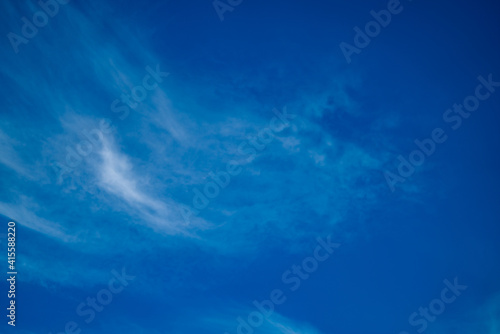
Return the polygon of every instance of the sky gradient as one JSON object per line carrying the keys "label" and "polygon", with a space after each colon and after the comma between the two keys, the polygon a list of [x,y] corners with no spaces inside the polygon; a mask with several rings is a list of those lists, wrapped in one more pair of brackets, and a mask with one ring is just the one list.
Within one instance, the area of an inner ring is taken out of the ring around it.
{"label": "sky gradient", "polygon": [[[217,334],[410,334],[500,334],[500,176],[500,70],[498,45],[500,5],[494,1],[323,1],[199,0],[189,1],[6,1],[0,4],[0,29],[4,36],[0,50],[2,87],[0,94],[0,234],[6,276],[7,222],[16,221],[17,304],[16,327],[9,326],[4,313],[0,333],[38,334],[54,333]],[[4,294],[0,300],[5,310],[9,301]]]}

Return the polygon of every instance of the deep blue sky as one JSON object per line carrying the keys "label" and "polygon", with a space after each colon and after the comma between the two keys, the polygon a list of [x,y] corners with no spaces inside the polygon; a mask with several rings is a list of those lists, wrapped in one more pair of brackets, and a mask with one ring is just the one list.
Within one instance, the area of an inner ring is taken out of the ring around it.
{"label": "deep blue sky", "polygon": [[[339,46],[343,42],[354,45],[355,29],[373,20],[369,12],[387,9],[387,1],[243,1],[220,19],[210,0],[178,1],[72,1],[60,7],[36,35],[13,48],[10,32],[22,36],[23,16],[31,22],[40,7],[36,2],[5,1],[0,6],[1,51],[0,132],[0,220],[4,234],[11,219],[17,223],[17,328],[9,327],[4,313],[0,333],[61,333],[68,322],[75,321],[82,333],[219,333],[237,333],[238,317],[246,318],[256,309],[252,302],[269,299],[272,290],[281,289],[287,298],[254,333],[273,334],[391,334],[424,332],[422,325],[411,326],[410,316],[441,296],[446,280],[468,286],[424,331],[430,334],[500,333],[500,249],[499,238],[500,196],[500,86],[455,130],[442,118],[445,111],[474,93],[480,76],[500,82],[500,51],[498,47],[500,5],[494,1],[459,1],[401,0],[402,11],[348,63]],[[417,148],[413,141],[428,138],[437,127],[448,136],[413,174],[391,191],[384,173],[397,173],[399,154],[406,158]],[[95,297],[122,268],[136,278],[88,323],[74,310],[89,297]],[[341,245],[293,292],[281,276],[315,252],[318,238],[328,239]],[[205,207],[194,214],[193,198],[211,179],[209,174],[225,171],[232,162],[242,170]],[[127,115],[112,110],[113,102],[143,83],[143,78],[156,69],[170,74],[145,82],[156,87]],[[97,136],[88,153],[60,177],[60,166],[67,165],[68,151],[77,151],[90,131]],[[257,149],[250,148],[258,133],[273,134],[269,142]],[[277,115],[291,114],[288,123],[272,130]],[[7,287],[3,279],[1,305],[7,307]],[[110,131],[101,131],[104,120],[112,125]],[[5,235],[2,239],[2,254],[6,251]],[[187,207],[193,212],[186,221]]]}

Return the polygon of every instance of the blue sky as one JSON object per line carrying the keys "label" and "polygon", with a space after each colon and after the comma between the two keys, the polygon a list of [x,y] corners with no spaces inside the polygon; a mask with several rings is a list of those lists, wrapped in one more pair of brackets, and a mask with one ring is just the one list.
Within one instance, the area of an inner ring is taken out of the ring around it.
{"label": "blue sky", "polygon": [[[17,255],[16,327],[9,326],[3,316],[0,333],[32,333],[77,333],[226,333],[301,334],[420,333],[437,334],[500,333],[499,155],[500,91],[494,83],[500,82],[499,5],[493,1],[400,1],[397,12],[348,62],[340,46],[343,41],[355,47],[356,31],[374,19],[370,12],[388,11],[395,1],[222,1],[217,10],[211,1],[72,1],[52,6],[36,33],[29,30],[34,18],[43,21],[38,2],[3,1],[0,6],[2,39],[0,108],[0,218],[5,234],[8,221],[16,221]],[[408,159],[417,148],[415,140],[426,141],[437,128],[446,136],[413,172],[391,188],[386,173],[398,174],[398,156]],[[460,126],[446,118],[447,110],[476,94],[478,85],[484,97],[477,109],[460,117]],[[112,298],[110,302],[91,312],[86,298]],[[272,312],[259,311],[254,303],[274,299]],[[441,305],[446,309],[435,315],[419,315],[419,308],[435,309]],[[448,284],[466,286],[455,294]],[[4,293],[1,304],[7,307],[9,301]],[[8,248],[3,234],[2,249]],[[238,317],[248,324],[241,328]]]}

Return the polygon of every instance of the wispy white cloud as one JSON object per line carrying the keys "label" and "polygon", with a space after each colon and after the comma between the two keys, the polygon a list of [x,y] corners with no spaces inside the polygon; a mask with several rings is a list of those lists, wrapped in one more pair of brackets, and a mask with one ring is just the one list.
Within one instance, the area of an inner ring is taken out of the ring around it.
{"label": "wispy white cloud", "polygon": [[42,234],[54,238],[67,242],[73,242],[77,240],[76,237],[66,232],[62,224],[41,217],[35,212],[40,209],[35,200],[21,195],[19,202],[9,203],[0,202],[0,213],[18,223]]}
{"label": "wispy white cloud", "polygon": [[3,152],[0,156],[0,163],[11,169],[22,176],[30,178],[30,173],[25,169],[23,161],[19,157],[16,151],[21,147],[21,143],[18,142],[11,138],[5,133],[0,129],[0,152]]}
{"label": "wispy white cloud", "polygon": [[[176,207],[174,202],[166,197],[165,202],[163,202],[153,197],[155,188],[153,184],[148,184],[148,176],[142,177],[136,172],[134,172],[133,167],[125,155],[119,152],[115,145],[110,140],[104,140],[102,150],[100,151],[101,163],[95,166],[95,172],[98,173],[99,186],[105,190],[121,199],[137,210],[141,220],[164,232],[171,234],[187,234],[187,227],[183,220],[173,212],[172,208]],[[147,195],[146,191],[141,189],[146,187],[150,190]],[[170,209],[167,203],[170,203]]]}
{"label": "wispy white cloud", "polygon": [[[3,74],[18,89],[12,100],[12,108],[20,100],[30,100],[29,104],[19,106],[20,111],[30,115],[34,106],[40,110],[34,119],[11,120],[16,128],[27,126],[38,136],[29,152],[43,152],[31,155],[29,162],[16,154],[18,138],[2,132],[5,153],[0,162],[25,176],[28,172],[25,165],[45,166],[35,180],[43,180],[43,187],[33,182],[30,186],[43,188],[31,200],[42,202],[44,196],[51,197],[51,210],[22,210],[22,204],[6,201],[1,208],[10,216],[46,235],[71,245],[85,243],[82,252],[104,251],[103,243],[95,242],[94,237],[111,243],[116,233],[128,239],[127,228],[119,232],[110,227],[98,227],[98,220],[115,215],[114,223],[126,227],[140,225],[151,229],[161,236],[186,236],[216,252],[235,255],[247,252],[259,252],[260,233],[279,237],[285,248],[297,247],[288,241],[322,233],[346,217],[346,211],[368,206],[351,200],[373,199],[379,190],[372,173],[383,161],[376,148],[335,136],[321,119],[330,113],[359,115],[359,105],[347,91],[359,86],[358,80],[340,77],[332,80],[327,93],[314,90],[288,100],[290,113],[299,114],[299,120],[280,133],[268,147],[252,160],[240,154],[237,147],[268,125],[275,107],[246,96],[246,90],[273,89],[262,74],[247,78],[242,75],[235,79],[243,90],[237,90],[231,82],[211,82],[212,78],[205,77],[196,82],[182,82],[184,90],[170,88],[185,78],[168,76],[173,85],[161,84],[123,121],[109,109],[112,102],[141,82],[147,66],[158,64],[166,72],[170,64],[159,61],[148,42],[147,33],[138,30],[133,33],[103,6],[68,5],[62,8],[57,18],[26,47],[34,51],[22,53],[23,62],[11,55],[2,69]],[[221,194],[204,213],[186,225],[178,208],[193,201],[193,187],[202,187],[209,179],[208,174],[222,169],[231,159],[239,162],[246,168]],[[78,166],[72,168],[63,184],[59,185],[51,163],[65,161],[68,147],[73,148],[86,138],[81,132],[96,129],[103,118],[111,119],[114,131],[105,137]],[[303,222],[307,212],[322,220],[316,230],[304,229]],[[22,17],[23,10],[9,6],[15,17]],[[111,22],[94,22],[97,14]],[[49,54],[53,56],[42,62],[38,54]],[[50,52],[57,47],[67,50],[64,54]],[[83,232],[96,228],[95,235]],[[75,223],[69,213],[80,218]]]}

